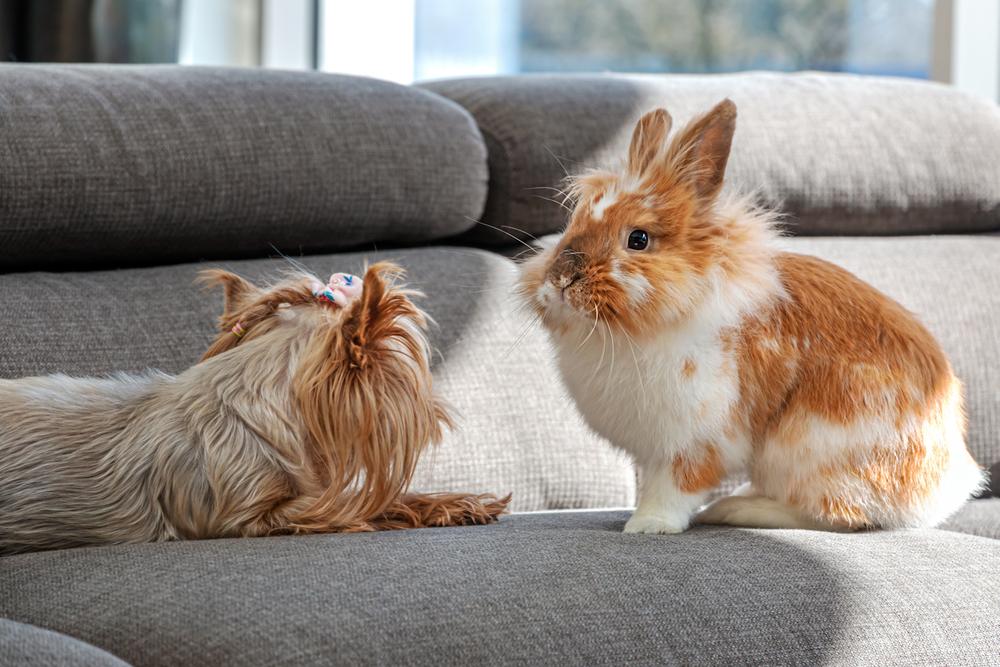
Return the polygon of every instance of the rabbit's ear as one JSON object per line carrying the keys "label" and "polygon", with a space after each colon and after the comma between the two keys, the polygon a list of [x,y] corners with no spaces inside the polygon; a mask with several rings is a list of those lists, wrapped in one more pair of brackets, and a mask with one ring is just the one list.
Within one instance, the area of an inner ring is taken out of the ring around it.
{"label": "rabbit's ear", "polygon": [[721,188],[735,130],[737,113],[736,105],[727,97],[706,114],[692,121],[679,135],[675,140],[675,152],[680,158],[680,166],[701,197],[714,198]]}
{"label": "rabbit's ear", "polygon": [[665,109],[659,108],[643,115],[634,128],[628,154],[628,171],[635,175],[639,175],[644,172],[663,147],[672,125],[672,119]]}

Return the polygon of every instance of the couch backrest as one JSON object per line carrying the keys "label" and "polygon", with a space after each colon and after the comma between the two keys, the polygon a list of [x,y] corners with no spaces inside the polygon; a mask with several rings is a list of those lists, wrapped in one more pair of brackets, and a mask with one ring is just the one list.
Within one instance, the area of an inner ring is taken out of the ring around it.
{"label": "couch backrest", "polygon": [[375,80],[323,74],[240,69],[163,66],[46,66],[0,65],[0,270],[108,266],[267,255],[276,249],[289,254],[333,250],[380,242],[412,244],[449,236],[470,228],[482,212],[487,186],[486,152],[473,119],[459,106],[426,91]]}
{"label": "couch backrest", "polygon": [[[805,235],[859,235],[975,232],[1000,229],[1000,116],[997,106],[938,84],[901,79],[808,73],[796,74],[749,73],[732,75],[532,76],[447,80],[426,84],[426,88],[458,102],[475,116],[489,149],[490,187],[484,222],[512,233],[518,228],[533,236],[560,230],[567,215],[553,200],[567,172],[609,165],[623,158],[635,122],[645,111],[666,106],[678,127],[727,96],[735,101],[740,113],[727,179],[732,187],[759,193],[764,200],[786,211],[788,231]],[[506,234],[479,226],[471,231],[468,240],[509,244]]]}

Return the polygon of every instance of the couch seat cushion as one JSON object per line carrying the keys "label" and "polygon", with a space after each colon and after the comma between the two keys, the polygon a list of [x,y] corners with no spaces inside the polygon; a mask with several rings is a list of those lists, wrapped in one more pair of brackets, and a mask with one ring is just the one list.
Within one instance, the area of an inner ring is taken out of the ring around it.
{"label": "couch seat cushion", "polygon": [[113,652],[136,665],[393,664],[919,664],[986,665],[994,662],[1000,635],[1000,541],[943,531],[850,534],[699,528],[678,536],[623,535],[624,512],[570,512],[510,516],[493,526],[386,533],[249,539],[81,549],[8,557],[0,561],[0,614],[69,634]]}
{"label": "couch seat cushion", "polygon": [[59,633],[37,627],[0,618],[0,664],[9,667],[22,666],[55,667],[127,667],[125,663],[104,651],[73,638]]}
{"label": "couch seat cushion", "polygon": [[942,529],[983,536],[1000,540],[1000,497],[993,497],[976,500],[968,503],[957,513],[941,526]]}
{"label": "couch seat cushion", "polygon": [[[511,294],[517,271],[511,261],[488,252],[456,248],[429,248],[376,253],[315,256],[296,260],[324,277],[337,270],[361,273],[364,260],[393,259],[410,271],[411,284],[427,293],[421,304],[437,322],[430,335],[435,351],[433,369],[441,393],[454,405],[459,426],[438,449],[429,451],[421,461],[415,483],[420,489],[514,493],[513,508],[523,510],[575,507],[628,506],[634,502],[635,479],[629,461],[587,430],[562,388],[541,328],[532,325]],[[197,271],[211,265],[184,265],[115,271],[0,274],[0,301],[6,310],[0,332],[0,377],[8,378],[57,372],[88,375],[156,368],[175,373],[196,362],[214,335],[215,320],[221,312],[221,294],[204,292],[193,284]],[[254,279],[277,278],[291,266],[287,260],[227,261],[223,266]]]}

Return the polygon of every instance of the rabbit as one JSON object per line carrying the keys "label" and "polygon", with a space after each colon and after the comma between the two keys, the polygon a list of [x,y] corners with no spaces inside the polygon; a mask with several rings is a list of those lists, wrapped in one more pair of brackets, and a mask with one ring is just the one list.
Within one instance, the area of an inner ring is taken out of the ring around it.
{"label": "rabbit", "polygon": [[177,376],[156,372],[100,378],[72,378],[62,375],[0,381],[0,554],[102,544],[316,532],[359,531],[492,522],[506,507],[509,499],[485,495],[407,493],[407,488],[422,450],[440,439],[450,420],[447,407],[433,389],[424,330],[427,317],[409,299],[416,293],[394,285],[402,270],[386,262],[370,266],[363,279],[336,273],[326,284],[309,275],[297,275],[264,290],[225,270],[204,272],[202,279],[224,287],[225,303],[219,333],[199,363]]}
{"label": "rabbit", "polygon": [[[617,170],[588,172],[571,180],[572,214],[559,240],[522,263],[518,289],[526,304],[539,316],[553,343],[563,381],[590,428],[633,457],[639,471],[638,503],[623,530],[631,533],[678,534],[694,523],[836,531],[930,527],[941,523],[984,485],[984,474],[966,449],[962,388],[939,344],[911,313],[847,271],[821,259],[779,250],[778,214],[744,197],[722,192],[737,116],[736,105],[727,98],[669,138],[672,120],[664,108],[648,112],[635,126],[624,164]],[[706,506],[705,502],[728,474],[748,471],[750,483]]]}

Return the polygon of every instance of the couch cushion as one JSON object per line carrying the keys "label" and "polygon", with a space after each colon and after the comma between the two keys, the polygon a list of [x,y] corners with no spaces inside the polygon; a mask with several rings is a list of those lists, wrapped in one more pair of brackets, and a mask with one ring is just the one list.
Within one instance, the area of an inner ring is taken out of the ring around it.
{"label": "couch cushion", "polygon": [[[850,75],[750,73],[733,75],[533,76],[449,80],[427,83],[425,87],[460,103],[474,114],[489,147],[490,189],[484,222],[516,234],[515,227],[535,236],[561,229],[567,213],[551,200],[565,175],[591,167],[610,166],[624,158],[633,124],[645,111],[665,105],[678,125],[728,96],[739,106],[739,119],[727,179],[738,189],[759,191],[763,198],[788,212],[788,227],[797,234],[883,234],[979,231],[1000,228],[1000,115],[996,105],[941,85],[909,80]],[[476,241],[502,243],[508,240],[505,233],[479,226],[468,233]]]}
{"label": "couch cushion", "polygon": [[505,517],[493,526],[370,534],[230,540],[70,550],[4,558],[0,587],[0,613],[77,636],[139,665],[388,664],[919,664],[986,665],[995,660],[1000,634],[1000,541],[941,531],[852,534],[699,528],[677,536],[623,535],[624,512],[577,512]]}
{"label": "couch cushion", "polygon": [[412,243],[448,236],[469,228],[482,211],[487,185],[485,150],[473,120],[459,106],[426,91],[369,79],[314,73],[165,66],[76,66],[2,65],[0,75],[0,269],[131,264],[266,255],[273,245],[288,253],[341,249],[377,241]]}
{"label": "couch cushion", "polygon": [[941,526],[942,529],[1000,539],[1000,497],[991,497],[977,500],[967,503],[960,511]]}
{"label": "couch cushion", "polygon": [[37,627],[0,618],[0,664],[9,667],[23,666],[44,667],[127,667],[125,663],[104,651],[68,636]]}
{"label": "couch cushion", "polygon": [[[562,390],[543,333],[521,312],[511,294],[517,270],[510,261],[488,252],[454,248],[432,248],[379,253],[308,257],[300,262],[323,276],[335,271],[362,273],[363,259],[391,258],[409,269],[413,285],[428,292],[422,304],[438,322],[430,337],[437,352],[433,366],[441,393],[457,408],[459,427],[440,448],[430,451],[421,462],[415,483],[419,489],[514,492],[513,507],[526,510],[567,507],[629,506],[634,500],[634,476],[629,462],[588,431]],[[55,372],[88,375],[156,368],[175,373],[196,362],[210,341],[221,306],[220,294],[205,294],[194,285],[195,273],[207,265],[186,265],[102,272],[0,274],[0,301],[6,310],[0,333],[0,377],[6,378]],[[222,266],[254,278],[277,277],[290,266],[286,260],[228,261]]]}

